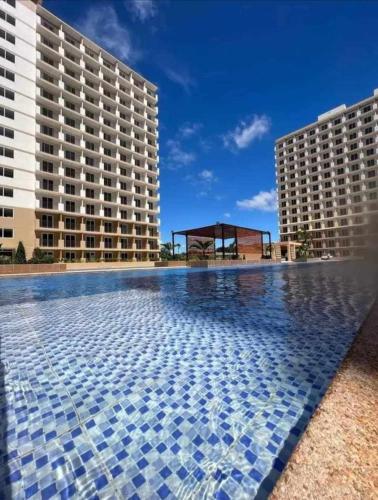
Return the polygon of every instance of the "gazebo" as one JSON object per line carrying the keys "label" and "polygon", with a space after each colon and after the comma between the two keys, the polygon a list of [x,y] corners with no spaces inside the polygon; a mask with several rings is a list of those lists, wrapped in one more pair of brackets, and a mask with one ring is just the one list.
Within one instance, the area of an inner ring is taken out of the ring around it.
{"label": "gazebo", "polygon": [[[203,256],[209,257],[212,255],[216,258],[217,251],[216,240],[221,240],[221,245],[222,259],[226,258],[225,240],[234,239],[231,245],[232,253],[232,258],[239,259],[242,255],[244,259],[263,258],[271,258],[271,236],[270,232],[223,223],[218,222],[213,225],[178,231],[172,231],[172,238],[173,256],[175,253],[175,237],[178,235],[185,236],[186,242],[186,258],[189,259],[190,255],[197,255],[201,252]],[[264,236],[268,236],[268,252],[264,253]]]}

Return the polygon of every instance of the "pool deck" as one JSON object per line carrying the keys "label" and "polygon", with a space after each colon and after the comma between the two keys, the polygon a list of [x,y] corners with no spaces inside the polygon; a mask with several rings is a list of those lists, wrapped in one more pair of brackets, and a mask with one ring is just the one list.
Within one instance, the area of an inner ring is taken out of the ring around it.
{"label": "pool deck", "polygon": [[337,500],[342,498],[368,500],[378,498],[378,300],[377,300],[359,333],[329,389],[315,413],[270,497],[271,500],[322,499]]}

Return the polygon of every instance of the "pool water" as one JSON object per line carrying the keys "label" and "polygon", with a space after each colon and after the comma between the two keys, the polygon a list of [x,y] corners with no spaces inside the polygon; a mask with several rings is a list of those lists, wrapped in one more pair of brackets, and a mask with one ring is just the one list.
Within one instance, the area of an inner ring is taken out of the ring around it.
{"label": "pool water", "polygon": [[0,280],[0,414],[1,418],[0,461],[0,498],[126,498],[139,499],[189,498],[246,499],[267,497],[351,343],[373,300],[371,276],[362,270],[357,273],[353,264],[322,263],[314,264],[211,270],[163,270],[86,273]]}

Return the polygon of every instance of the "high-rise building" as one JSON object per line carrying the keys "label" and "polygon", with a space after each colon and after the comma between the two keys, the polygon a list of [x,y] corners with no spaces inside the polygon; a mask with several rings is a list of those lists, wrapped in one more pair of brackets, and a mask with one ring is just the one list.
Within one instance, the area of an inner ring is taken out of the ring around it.
{"label": "high-rise building", "polygon": [[374,90],[374,95],[350,106],[342,105],[319,116],[316,122],[295,131],[278,139],[275,144],[276,176],[278,191],[280,236],[281,241],[295,241],[297,230],[304,229],[311,235],[314,255],[319,256],[328,253],[338,256],[346,256],[357,255],[364,251],[369,239],[369,221],[374,215],[378,215],[378,90]]}
{"label": "high-rise building", "polygon": [[20,240],[24,243],[29,258],[37,246],[58,259],[79,260],[155,260],[159,254],[159,212],[157,88],[133,70],[32,0],[1,0],[0,5],[0,241],[2,253],[13,252]]}

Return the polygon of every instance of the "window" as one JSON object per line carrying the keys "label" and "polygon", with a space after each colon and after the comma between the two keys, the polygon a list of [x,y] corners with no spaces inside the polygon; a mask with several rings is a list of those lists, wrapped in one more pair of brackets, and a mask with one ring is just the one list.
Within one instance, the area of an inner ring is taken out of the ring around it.
{"label": "window", "polygon": [[65,235],[65,246],[68,247],[76,247],[76,239],[75,235],[71,235],[67,234],[69,235]]}
{"label": "window", "polygon": [[105,222],[104,227],[104,232],[109,233],[113,232],[113,226],[111,222]]}
{"label": "window", "polygon": [[54,243],[53,234],[42,234],[41,237],[41,246],[46,247],[53,247],[54,245]]}
{"label": "window", "polygon": [[12,178],[14,177],[14,173],[13,169],[2,167],[0,167],[0,176],[9,177],[7,178]]}
{"label": "window", "polygon": [[105,207],[104,210],[104,216],[107,217],[112,217],[112,209],[108,207]]}
{"label": "window", "polygon": [[15,95],[13,91],[10,90],[3,87],[0,87],[0,96],[3,97],[4,97],[10,100],[14,100],[15,99]]}
{"label": "window", "polygon": [[6,229],[0,228],[0,238],[13,238],[13,229],[9,229],[5,228]]}
{"label": "window", "polygon": [[92,236],[86,236],[86,247],[89,248],[95,248],[95,238]]}
{"label": "window", "polygon": [[93,205],[86,205],[86,214],[91,215],[95,215],[95,206]]}
{"label": "window", "polygon": [[2,38],[10,43],[15,44],[15,39],[14,35],[11,34],[2,29],[0,29],[0,38]]}
{"label": "window", "polygon": [[53,191],[54,189],[53,181],[52,180],[44,179],[42,181],[42,189],[46,190]]}
{"label": "window", "polygon": [[93,220],[87,220],[85,224],[86,224],[86,231],[95,231],[95,221]]}
{"label": "window", "polygon": [[0,116],[3,116],[10,119],[14,119],[14,111],[8,109],[3,107],[0,107]]}
{"label": "window", "polygon": [[14,26],[16,25],[16,21],[14,17],[8,14],[2,10],[0,8],[0,19],[2,19],[9,23],[10,24]]}
{"label": "window", "polygon": [[65,101],[65,105],[67,108],[75,111],[76,110],[76,106],[75,104],[68,101]]}
{"label": "window", "polygon": [[65,117],[65,124],[72,127],[76,127],[76,122],[75,120],[68,117]]}
{"label": "window", "polygon": [[53,119],[53,111],[47,108],[43,107],[42,106],[41,112],[42,110],[42,115],[43,115],[49,118]]}
{"label": "window", "polygon": [[50,173],[53,173],[53,163],[45,161],[43,161],[42,164],[42,171]]}
{"label": "window", "polygon": [[42,208],[47,209],[53,209],[53,200],[54,199],[50,198],[43,197],[42,200]]}
{"label": "window", "polygon": [[65,141],[71,143],[71,144],[75,144],[76,140],[75,141],[75,136],[70,134],[65,134]]}
{"label": "window", "polygon": [[45,134],[46,135],[53,136],[53,128],[49,127],[45,125],[42,125],[41,129],[41,133]]}
{"label": "window", "polygon": [[41,96],[46,99],[53,101],[54,101],[54,95],[50,93],[44,89],[42,89],[41,92]]}
{"label": "window", "polygon": [[9,80],[14,82],[15,80],[15,74],[12,72],[2,67],[0,67],[0,77],[3,77]]}
{"label": "window", "polygon": [[75,161],[75,156],[76,158],[75,152],[66,150],[65,153],[65,158],[72,161]]}
{"label": "window", "polygon": [[0,207],[0,217],[9,218],[13,218],[13,209],[9,208],[4,208]]}
{"label": "window", "polygon": [[94,199],[95,197],[95,193],[93,189],[88,189],[87,187],[86,192],[86,197],[89,198]]}
{"label": "window", "polygon": [[104,199],[105,201],[110,202],[112,201],[112,197],[111,193],[106,192],[102,193],[104,194]]}
{"label": "window", "polygon": [[72,178],[75,178],[76,176],[76,172],[74,168],[66,167],[65,170],[65,176]]}
{"label": "window", "polygon": [[0,48],[0,57],[1,57],[13,63],[15,63],[15,55],[12,53],[8,51],[1,47]]}
{"label": "window", "polygon": [[67,184],[65,184],[65,192],[66,194],[75,195],[75,185]]}
{"label": "window", "polygon": [[52,154],[50,155],[54,154],[54,146],[50,144],[44,143],[42,143],[41,146],[41,150],[43,153]]}
{"label": "window", "polygon": [[14,151],[8,148],[7,148],[0,146],[0,156],[4,156],[10,158],[14,158]]}
{"label": "window", "polygon": [[70,201],[66,201],[65,204],[65,211],[70,212],[75,212],[75,202]]}
{"label": "window", "polygon": [[52,228],[53,226],[53,217],[50,215],[43,214],[40,220],[40,226],[46,228]]}

